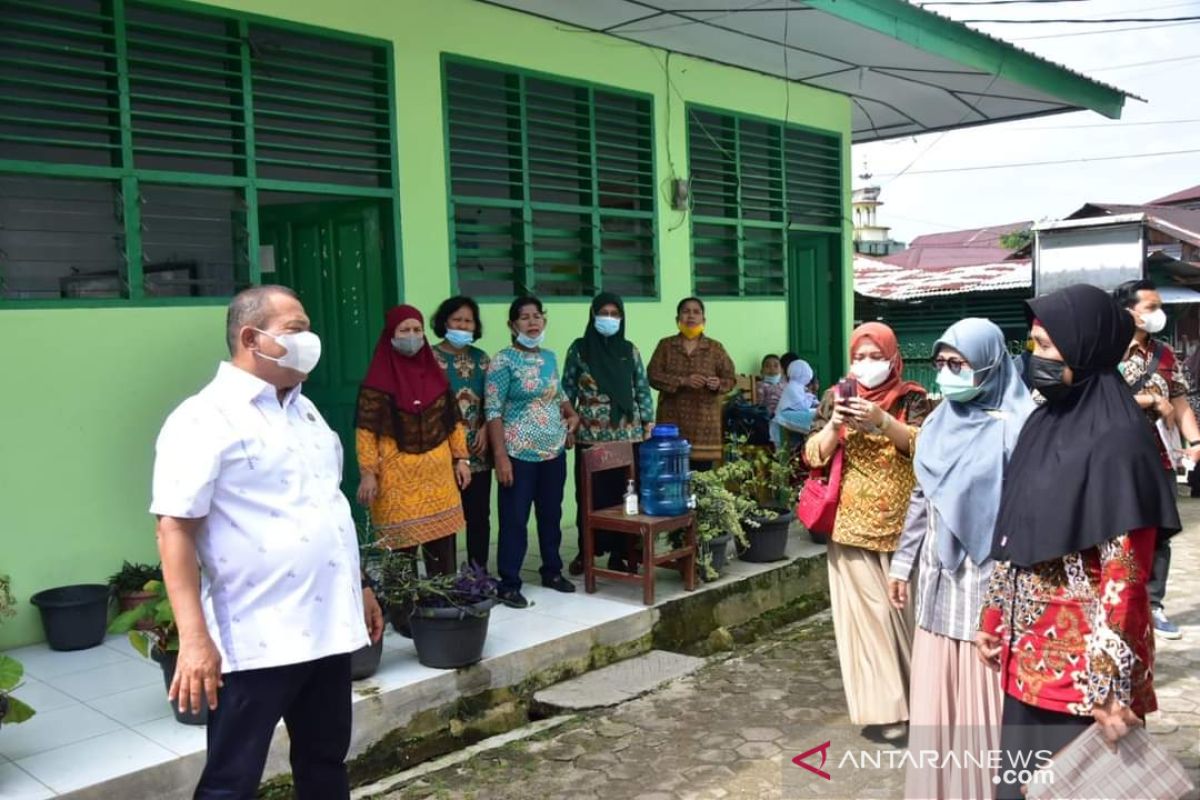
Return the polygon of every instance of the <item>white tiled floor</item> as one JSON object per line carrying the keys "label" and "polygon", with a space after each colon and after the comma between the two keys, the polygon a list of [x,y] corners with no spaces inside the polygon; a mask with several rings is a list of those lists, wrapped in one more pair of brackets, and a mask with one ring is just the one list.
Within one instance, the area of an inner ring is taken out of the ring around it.
{"label": "white tiled floor", "polygon": [[[36,708],[37,715],[27,723],[0,727],[0,798],[7,800],[41,800],[205,750],[205,728],[177,723],[167,702],[160,668],[137,654],[124,636],[108,638],[102,645],[84,651],[55,652],[40,644],[8,652],[25,666],[25,683],[16,694]],[[562,594],[540,587],[534,551],[523,592],[531,602],[529,609],[494,608],[484,655],[485,661],[643,611],[640,586],[600,581],[598,594],[584,595],[580,579],[577,594]],[[397,690],[444,673],[419,665],[412,643],[389,630],[385,638],[383,659],[370,694]],[[679,575],[662,570],[658,573],[657,598],[660,604],[685,593]],[[724,582],[775,567],[732,562]],[[788,555],[806,555],[821,550],[794,537]],[[564,562],[570,562],[572,548],[564,546]]]}

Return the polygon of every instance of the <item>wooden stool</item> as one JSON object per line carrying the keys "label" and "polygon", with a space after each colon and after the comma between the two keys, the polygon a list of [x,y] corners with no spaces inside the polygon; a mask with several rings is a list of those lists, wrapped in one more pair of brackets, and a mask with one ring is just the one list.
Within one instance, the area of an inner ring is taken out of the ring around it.
{"label": "wooden stool", "polygon": [[[595,593],[597,576],[629,583],[641,583],[643,587],[643,600],[646,605],[653,605],[655,596],[655,571],[657,567],[677,569],[682,574],[685,587],[689,592],[695,589],[697,553],[696,527],[693,513],[670,517],[625,514],[623,505],[593,511],[593,474],[619,469],[624,469],[627,481],[634,479],[634,462],[632,445],[628,442],[598,444],[583,452],[582,518],[583,522],[582,538],[585,592]],[[595,534],[598,530],[629,536],[630,551],[640,538],[641,547],[641,575],[599,568],[594,565],[595,551]],[[655,554],[654,543],[658,534],[671,532],[685,529],[684,546],[662,554]]]}

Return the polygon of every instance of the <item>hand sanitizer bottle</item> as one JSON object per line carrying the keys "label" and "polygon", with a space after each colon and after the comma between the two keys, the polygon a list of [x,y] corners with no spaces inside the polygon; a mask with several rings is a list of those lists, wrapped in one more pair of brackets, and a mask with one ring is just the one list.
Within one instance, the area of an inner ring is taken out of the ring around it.
{"label": "hand sanitizer bottle", "polygon": [[627,489],[624,498],[624,514],[632,516],[638,514],[638,497],[634,480],[629,480],[627,484]]}

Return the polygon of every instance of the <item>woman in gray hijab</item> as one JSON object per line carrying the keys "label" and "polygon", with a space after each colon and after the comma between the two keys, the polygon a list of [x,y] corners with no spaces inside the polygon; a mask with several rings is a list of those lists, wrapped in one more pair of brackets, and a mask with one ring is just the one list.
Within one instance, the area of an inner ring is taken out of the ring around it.
{"label": "woman in gray hijab", "polygon": [[934,346],[934,363],[943,399],[919,432],[914,459],[916,483],[903,536],[891,563],[889,592],[892,605],[901,609],[909,602],[908,589],[915,567],[918,573],[916,598],[917,628],[913,643],[909,751],[938,753],[938,763],[908,762],[905,798],[920,800],[993,797],[994,786],[986,755],[999,746],[1002,694],[998,676],[979,661],[972,644],[993,564],[990,553],[1006,463],[1034,403],[1008,353],[1002,331],[987,319],[967,318],[950,327]]}

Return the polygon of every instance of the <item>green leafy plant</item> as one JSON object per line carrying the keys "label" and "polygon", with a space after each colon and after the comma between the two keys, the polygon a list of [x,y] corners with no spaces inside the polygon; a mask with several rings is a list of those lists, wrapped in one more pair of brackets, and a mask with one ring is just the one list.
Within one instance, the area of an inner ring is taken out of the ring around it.
{"label": "green leafy plant", "polygon": [[[150,657],[152,652],[170,652],[179,650],[179,635],[173,611],[163,581],[155,579],[148,582],[140,589],[153,595],[135,607],[118,615],[109,625],[109,632],[127,634],[131,644],[143,657]],[[152,622],[145,630],[134,629],[143,620]]]}
{"label": "green leafy plant", "polygon": [[137,564],[124,561],[121,569],[108,578],[108,585],[118,594],[136,593],[143,591],[147,583],[153,580],[162,581],[161,565]]}
{"label": "green leafy plant", "polygon": [[447,575],[421,577],[418,568],[418,559],[414,554],[375,546],[367,546],[363,558],[368,572],[377,583],[376,595],[386,605],[401,608],[457,608],[467,613],[476,613],[473,608],[477,604],[495,598],[498,592],[498,582],[481,568],[465,563],[458,572]]}
{"label": "green leafy plant", "polygon": [[795,467],[793,454],[787,450],[748,444],[745,437],[731,436],[727,438],[726,455],[727,481],[732,491],[752,501],[764,512],[777,512],[781,510],[790,510],[796,502],[797,494],[794,477]]}
{"label": "green leafy plant", "polygon": [[[0,723],[16,724],[26,721],[35,715],[34,709],[24,702],[10,694],[22,685],[24,671],[23,664],[10,656],[0,654]],[[16,600],[12,592],[10,578],[6,575],[0,575],[0,622],[11,618],[15,613]]]}
{"label": "green leafy plant", "polygon": [[[692,473],[692,491],[695,497],[695,514],[698,542],[701,546],[698,559],[698,563],[703,577],[708,580],[715,579],[718,574],[712,565],[711,549],[705,545],[726,534],[730,534],[743,546],[749,545],[745,529],[758,527],[757,508],[754,502],[733,492],[726,486],[732,478],[730,465],[724,464],[712,470]],[[678,547],[682,545],[682,532],[671,533],[671,545]]]}

